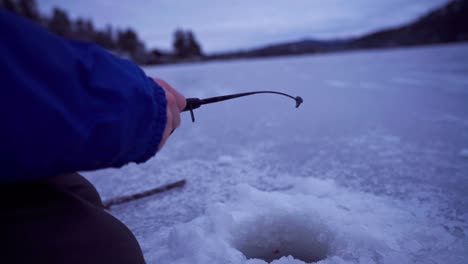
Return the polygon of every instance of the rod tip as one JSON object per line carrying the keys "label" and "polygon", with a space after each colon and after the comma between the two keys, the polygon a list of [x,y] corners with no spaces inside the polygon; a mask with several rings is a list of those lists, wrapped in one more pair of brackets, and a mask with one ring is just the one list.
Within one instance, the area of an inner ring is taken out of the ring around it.
{"label": "rod tip", "polygon": [[298,95],[295,99],[296,103],[296,108],[297,108],[303,103],[303,99],[299,96]]}

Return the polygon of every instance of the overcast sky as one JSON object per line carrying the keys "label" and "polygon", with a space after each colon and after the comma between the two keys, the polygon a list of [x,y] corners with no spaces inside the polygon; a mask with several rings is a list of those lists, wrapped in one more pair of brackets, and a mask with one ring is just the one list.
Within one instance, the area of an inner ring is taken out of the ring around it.
{"label": "overcast sky", "polygon": [[64,8],[72,18],[81,17],[90,18],[99,29],[108,24],[121,28],[131,27],[136,30],[148,48],[156,48],[171,49],[172,35],[176,28],[192,29],[206,53],[254,47],[261,45],[307,38],[325,39],[330,38],[340,38],[359,35],[382,28],[399,25],[413,20],[432,9],[448,2],[450,0],[230,0],[106,0],[81,0],[77,1],[59,0],[38,0],[39,9],[45,14],[50,14],[53,6]]}

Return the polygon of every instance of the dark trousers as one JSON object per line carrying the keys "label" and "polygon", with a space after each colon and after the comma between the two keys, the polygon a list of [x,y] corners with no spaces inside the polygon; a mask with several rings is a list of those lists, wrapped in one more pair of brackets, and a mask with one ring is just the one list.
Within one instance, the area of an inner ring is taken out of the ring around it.
{"label": "dark trousers", "polygon": [[0,185],[0,263],[64,263],[68,264],[81,263],[90,263],[137,264],[144,263],[142,252],[134,236],[126,226],[103,209],[101,199],[94,186],[78,173],[47,178],[43,180],[28,183],[5,185]]}

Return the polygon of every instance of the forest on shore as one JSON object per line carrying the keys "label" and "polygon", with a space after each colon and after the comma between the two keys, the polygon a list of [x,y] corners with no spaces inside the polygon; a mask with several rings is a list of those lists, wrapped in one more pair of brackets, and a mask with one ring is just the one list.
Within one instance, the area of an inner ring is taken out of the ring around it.
{"label": "forest on shore", "polygon": [[351,38],[322,40],[310,39],[273,44],[257,48],[226,52],[214,54],[205,54],[193,31],[189,30],[177,29],[173,32],[172,50],[166,51],[159,49],[148,49],[136,31],[130,28],[123,29],[115,28],[110,25],[100,29],[94,26],[92,20],[84,18],[71,19],[65,10],[55,7],[49,17],[40,14],[35,0],[0,0],[0,8],[6,9],[43,26],[49,30],[65,38],[95,43],[122,57],[130,59],[141,65],[146,65],[236,59],[321,53],[338,52],[362,49],[368,49],[428,45],[468,41],[468,0],[454,0],[441,7],[435,9],[423,16],[410,23],[396,27],[369,33],[359,37]]}

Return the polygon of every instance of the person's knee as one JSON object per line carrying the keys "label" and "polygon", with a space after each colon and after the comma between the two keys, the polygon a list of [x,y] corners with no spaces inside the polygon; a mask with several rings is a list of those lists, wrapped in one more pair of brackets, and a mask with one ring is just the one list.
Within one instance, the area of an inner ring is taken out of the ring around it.
{"label": "person's knee", "polygon": [[88,180],[78,173],[71,173],[69,174],[65,174],[53,177],[47,179],[47,182],[55,187],[72,194],[96,206],[103,208],[101,197],[96,189]]}

